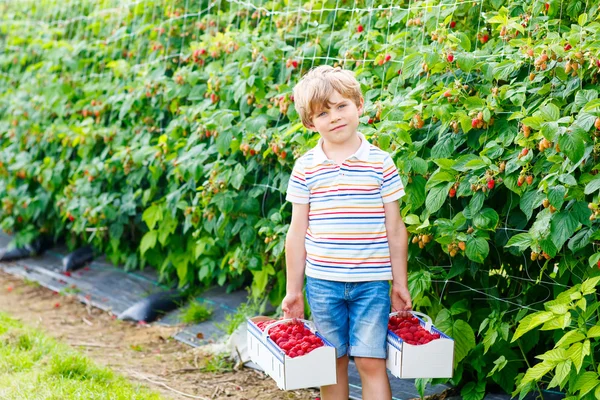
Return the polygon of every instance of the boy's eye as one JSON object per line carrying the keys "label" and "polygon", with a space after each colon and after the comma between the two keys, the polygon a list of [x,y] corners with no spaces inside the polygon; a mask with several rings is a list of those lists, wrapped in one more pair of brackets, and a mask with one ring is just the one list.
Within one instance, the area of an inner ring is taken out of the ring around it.
{"label": "boy's eye", "polygon": [[317,117],[321,117],[327,114],[325,113],[327,112],[320,112],[322,113],[318,113]]}
{"label": "boy's eye", "polygon": [[346,104],[343,104],[338,107],[338,108],[342,108],[346,106]]}

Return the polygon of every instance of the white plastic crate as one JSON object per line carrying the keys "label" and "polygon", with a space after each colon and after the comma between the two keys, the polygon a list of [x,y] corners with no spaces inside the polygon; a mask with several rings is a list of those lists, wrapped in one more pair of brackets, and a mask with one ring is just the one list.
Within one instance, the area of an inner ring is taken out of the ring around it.
{"label": "white plastic crate", "polygon": [[286,355],[268,335],[268,330],[276,325],[293,320],[280,320],[269,325],[265,328],[265,332],[261,331],[255,323],[271,319],[262,315],[248,319],[247,324],[247,330],[248,350],[252,361],[260,366],[267,374],[273,378],[280,389],[291,390],[329,385],[337,383],[336,366],[336,348],[318,333],[309,321],[301,320],[303,324],[324,341],[324,346],[318,348],[305,355],[292,358]]}
{"label": "white plastic crate", "polygon": [[[387,341],[387,346],[388,352],[386,364],[392,375],[399,378],[451,378],[453,374],[454,350],[454,340],[437,329],[433,325],[430,317],[424,314],[416,312],[411,313],[419,319],[420,325],[432,334],[436,333],[440,334],[440,338],[433,340],[426,344],[416,345],[412,345],[405,342],[393,332],[388,330]],[[399,314],[393,312],[390,317]],[[421,315],[424,319],[419,318]]]}

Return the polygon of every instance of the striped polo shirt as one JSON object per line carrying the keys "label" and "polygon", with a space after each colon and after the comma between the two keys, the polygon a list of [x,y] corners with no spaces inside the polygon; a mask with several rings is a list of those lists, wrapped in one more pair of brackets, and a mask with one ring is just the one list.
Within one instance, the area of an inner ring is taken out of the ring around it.
{"label": "striped polo shirt", "polygon": [[317,145],[296,161],[288,186],[286,200],[293,203],[309,204],[309,223],[305,239],[306,257],[305,275],[319,279],[348,282],[392,280],[392,273],[389,248],[385,225],[384,203],[395,201],[405,194],[404,188],[395,165],[388,153],[369,143],[362,134],[358,133],[361,139],[361,147],[340,165],[329,159],[324,153],[321,138]]}

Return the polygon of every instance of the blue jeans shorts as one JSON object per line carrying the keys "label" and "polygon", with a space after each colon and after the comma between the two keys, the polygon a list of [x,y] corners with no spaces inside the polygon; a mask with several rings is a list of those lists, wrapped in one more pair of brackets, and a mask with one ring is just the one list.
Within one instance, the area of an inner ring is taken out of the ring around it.
{"label": "blue jeans shorts", "polygon": [[387,330],[390,308],[389,281],[343,282],[331,281],[307,277],[306,282],[306,291],[313,321],[318,331],[330,342],[336,347],[338,359],[347,354],[354,357],[387,358]]}

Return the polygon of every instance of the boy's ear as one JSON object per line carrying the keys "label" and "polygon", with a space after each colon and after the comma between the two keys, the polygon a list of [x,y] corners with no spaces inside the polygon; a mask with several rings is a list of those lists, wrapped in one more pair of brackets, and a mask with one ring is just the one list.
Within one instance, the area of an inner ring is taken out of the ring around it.
{"label": "boy's ear", "polygon": [[360,101],[358,107],[358,111],[360,117],[363,114],[364,110],[364,98],[362,97],[361,96]]}

